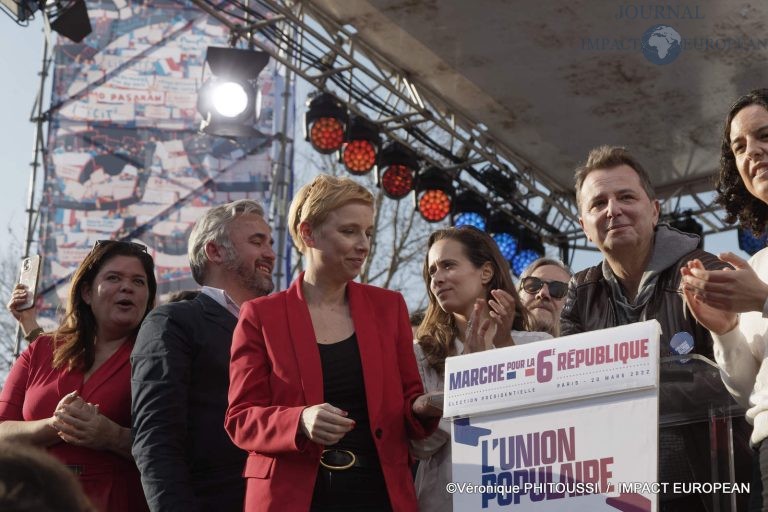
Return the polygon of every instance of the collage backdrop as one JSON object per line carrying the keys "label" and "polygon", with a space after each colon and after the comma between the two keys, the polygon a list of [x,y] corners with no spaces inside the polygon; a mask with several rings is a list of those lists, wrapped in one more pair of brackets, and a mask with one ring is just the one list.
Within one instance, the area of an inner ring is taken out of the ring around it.
{"label": "collage backdrop", "polygon": [[54,68],[44,190],[41,203],[40,248],[44,263],[39,289],[42,293],[41,315],[53,320],[58,304],[66,302],[69,277],[98,239],[129,240],[145,244],[155,260],[159,295],[176,290],[197,288],[188,267],[187,242],[193,224],[210,206],[242,198],[259,199],[268,212],[273,158],[276,150],[272,137],[284,81],[273,58],[259,76],[263,99],[259,129],[265,136],[237,141],[197,133],[200,119],[196,106],[207,46],[228,46],[229,30],[189,3],[174,1],[131,2],[124,0],[87,0],[93,32],[79,45],[59,36],[54,51]]}

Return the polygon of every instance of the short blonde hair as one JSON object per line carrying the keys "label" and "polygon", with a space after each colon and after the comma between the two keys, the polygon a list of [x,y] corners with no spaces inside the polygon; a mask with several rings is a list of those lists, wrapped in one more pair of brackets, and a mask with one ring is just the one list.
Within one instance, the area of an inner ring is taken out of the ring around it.
{"label": "short blonde hair", "polygon": [[373,207],[374,203],[374,198],[371,192],[361,185],[349,178],[320,174],[311,182],[301,187],[291,203],[288,217],[289,231],[294,243],[300,252],[304,253],[306,247],[301,237],[299,226],[302,222],[306,222],[314,228],[322,224],[331,212],[351,202],[361,202]]}

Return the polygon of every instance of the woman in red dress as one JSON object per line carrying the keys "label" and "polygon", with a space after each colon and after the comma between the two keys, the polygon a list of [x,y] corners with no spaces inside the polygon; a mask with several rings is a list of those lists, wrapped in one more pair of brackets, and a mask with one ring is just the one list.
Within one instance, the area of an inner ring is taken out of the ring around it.
{"label": "woman in red dress", "polygon": [[[148,510],[143,494],[139,474],[131,456],[130,411],[130,354],[139,325],[153,305],[156,288],[153,260],[139,243],[100,240],[74,273],[64,323],[51,334],[39,336],[16,361],[0,394],[0,440],[36,445],[45,448],[74,472],[97,510],[105,512],[137,512]],[[13,299],[9,306],[12,310],[16,303]]]}

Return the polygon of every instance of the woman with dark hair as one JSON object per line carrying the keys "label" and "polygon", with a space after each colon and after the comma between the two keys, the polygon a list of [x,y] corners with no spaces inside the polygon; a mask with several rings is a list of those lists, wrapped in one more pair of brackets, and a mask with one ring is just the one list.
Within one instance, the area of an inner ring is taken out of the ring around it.
{"label": "woman with dark hair", "polygon": [[97,242],[73,275],[63,324],[53,332],[39,336],[16,361],[0,394],[0,440],[34,445],[45,448],[74,472],[97,510],[104,512],[147,510],[137,469],[131,455],[130,410],[130,353],[141,322],[153,306],[156,289],[153,261],[144,246],[136,243],[105,240]]}
{"label": "woman with dark hair", "polygon": [[[551,338],[549,334],[542,332],[528,332],[531,327],[529,314],[522,304],[511,277],[509,266],[492,237],[473,227],[463,226],[438,230],[431,235],[428,242],[428,250],[423,269],[423,276],[428,292],[429,303],[424,319],[416,331],[417,342],[413,346],[426,393],[443,391],[445,357],[510,346]],[[441,420],[439,429],[429,438],[411,443],[413,453],[421,460],[416,474],[416,487],[421,511],[444,511],[452,509],[452,497],[445,490],[451,478],[450,421]]]}
{"label": "woman with dark hair", "polygon": [[[734,268],[708,272],[697,259],[681,269],[683,289],[688,306],[698,321],[712,332],[714,353],[724,383],[736,400],[747,408],[746,419],[754,426],[750,443],[756,448],[750,506],[751,511],[768,511],[768,443],[764,442],[768,434],[768,320],[768,249],[762,249],[747,262],[730,252],[718,255]],[[757,89],[739,98],[727,116],[721,148],[720,170],[717,182],[718,202],[726,208],[728,222],[739,220],[741,225],[759,234],[765,230],[768,219],[768,89]]]}

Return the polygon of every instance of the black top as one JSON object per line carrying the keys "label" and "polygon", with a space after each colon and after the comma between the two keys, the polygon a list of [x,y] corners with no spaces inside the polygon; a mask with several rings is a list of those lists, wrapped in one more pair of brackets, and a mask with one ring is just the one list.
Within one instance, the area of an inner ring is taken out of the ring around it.
{"label": "black top", "polygon": [[365,390],[364,377],[356,335],[353,333],[349,338],[332,344],[318,344],[321,359],[323,379],[324,401],[347,412],[349,417],[355,421],[355,428],[346,434],[333,448],[349,450],[356,454],[360,454],[369,457],[377,457],[376,448],[371,434]]}

